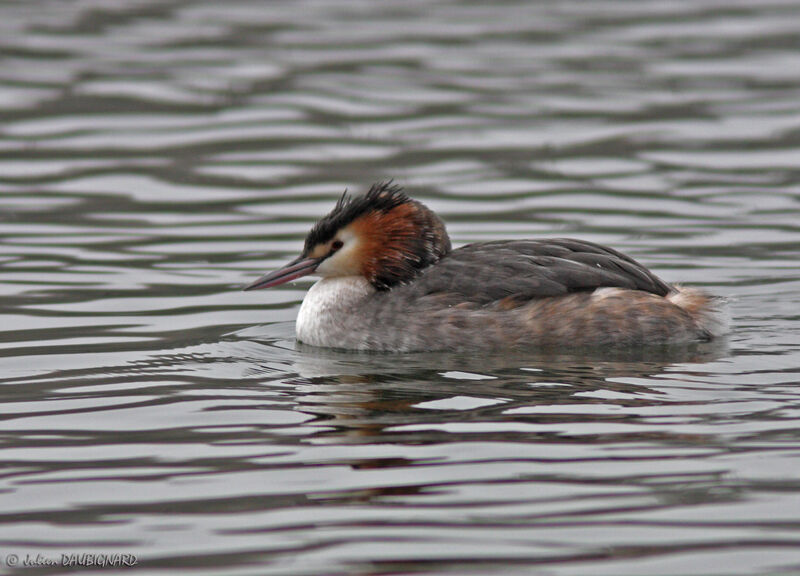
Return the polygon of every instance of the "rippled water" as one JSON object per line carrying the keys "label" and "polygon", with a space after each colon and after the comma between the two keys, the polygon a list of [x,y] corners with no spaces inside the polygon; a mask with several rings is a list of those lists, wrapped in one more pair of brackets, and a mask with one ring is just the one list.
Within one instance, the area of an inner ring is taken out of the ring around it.
{"label": "rippled water", "polygon": [[[0,4],[0,455],[0,569],[28,574],[76,570],[22,565],[79,553],[136,555],[138,575],[180,568],[191,574],[423,574],[660,575],[800,573],[800,55],[800,6],[795,2],[571,2],[565,3],[345,2],[27,1]],[[295,347],[292,322],[309,281],[252,294],[238,291],[243,284],[295,255],[310,224],[327,211],[345,186],[354,191],[390,176],[443,215],[455,242],[540,236],[574,236],[612,245],[635,256],[670,281],[683,281],[732,298],[734,329],[728,341],[679,354],[525,356],[358,355]]]}

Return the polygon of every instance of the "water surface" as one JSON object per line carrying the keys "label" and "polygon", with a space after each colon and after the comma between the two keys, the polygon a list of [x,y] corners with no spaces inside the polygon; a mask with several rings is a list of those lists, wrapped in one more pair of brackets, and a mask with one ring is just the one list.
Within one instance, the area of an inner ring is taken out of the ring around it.
{"label": "water surface", "polygon": [[[752,575],[800,573],[800,171],[800,8],[793,2],[502,2],[327,2],[29,1],[0,6],[0,566],[13,573],[75,573],[75,568],[22,566],[25,557],[61,560],[61,554],[134,554],[137,574],[331,574]],[[734,330],[724,342],[665,353],[459,356],[347,354],[295,346],[292,323],[309,281],[245,294],[239,287],[296,255],[305,233],[347,187],[354,192],[389,176],[443,215],[455,244],[502,238],[572,236],[615,246],[652,267],[664,280],[690,283],[731,299]]]}

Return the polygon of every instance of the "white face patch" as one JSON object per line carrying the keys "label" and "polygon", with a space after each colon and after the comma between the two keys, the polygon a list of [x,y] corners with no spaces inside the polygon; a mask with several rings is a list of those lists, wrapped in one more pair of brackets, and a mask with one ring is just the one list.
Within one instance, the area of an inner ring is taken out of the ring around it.
{"label": "white face patch", "polygon": [[338,240],[343,243],[342,247],[335,253],[324,260],[316,269],[316,273],[323,277],[350,276],[361,276],[361,256],[359,248],[359,239],[350,229],[346,228],[339,232],[334,240]]}

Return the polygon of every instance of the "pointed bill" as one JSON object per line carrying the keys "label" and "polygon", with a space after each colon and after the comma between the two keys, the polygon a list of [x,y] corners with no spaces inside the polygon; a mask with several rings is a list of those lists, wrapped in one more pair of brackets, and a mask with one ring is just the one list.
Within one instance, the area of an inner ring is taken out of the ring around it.
{"label": "pointed bill", "polygon": [[245,291],[269,288],[283,284],[296,279],[313,273],[319,265],[322,260],[321,258],[305,258],[301,256],[279,269],[266,274],[242,289]]}

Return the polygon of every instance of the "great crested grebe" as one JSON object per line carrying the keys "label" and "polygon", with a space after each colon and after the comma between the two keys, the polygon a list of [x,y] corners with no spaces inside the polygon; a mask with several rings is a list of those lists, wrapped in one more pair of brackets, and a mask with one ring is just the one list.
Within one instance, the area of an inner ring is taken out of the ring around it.
{"label": "great crested grebe", "polygon": [[323,277],[306,293],[296,321],[297,339],[304,343],[324,347],[392,352],[540,347],[623,346],[682,343],[710,339],[726,332],[725,301],[692,288],[669,285],[629,257],[610,248],[575,239],[512,240],[475,243],[453,250],[443,223],[435,213],[411,198],[390,181],[373,185],[364,196],[342,196],[332,211],[310,230],[301,255],[281,269],[266,274],[245,288],[249,290],[273,287],[310,274]]}

